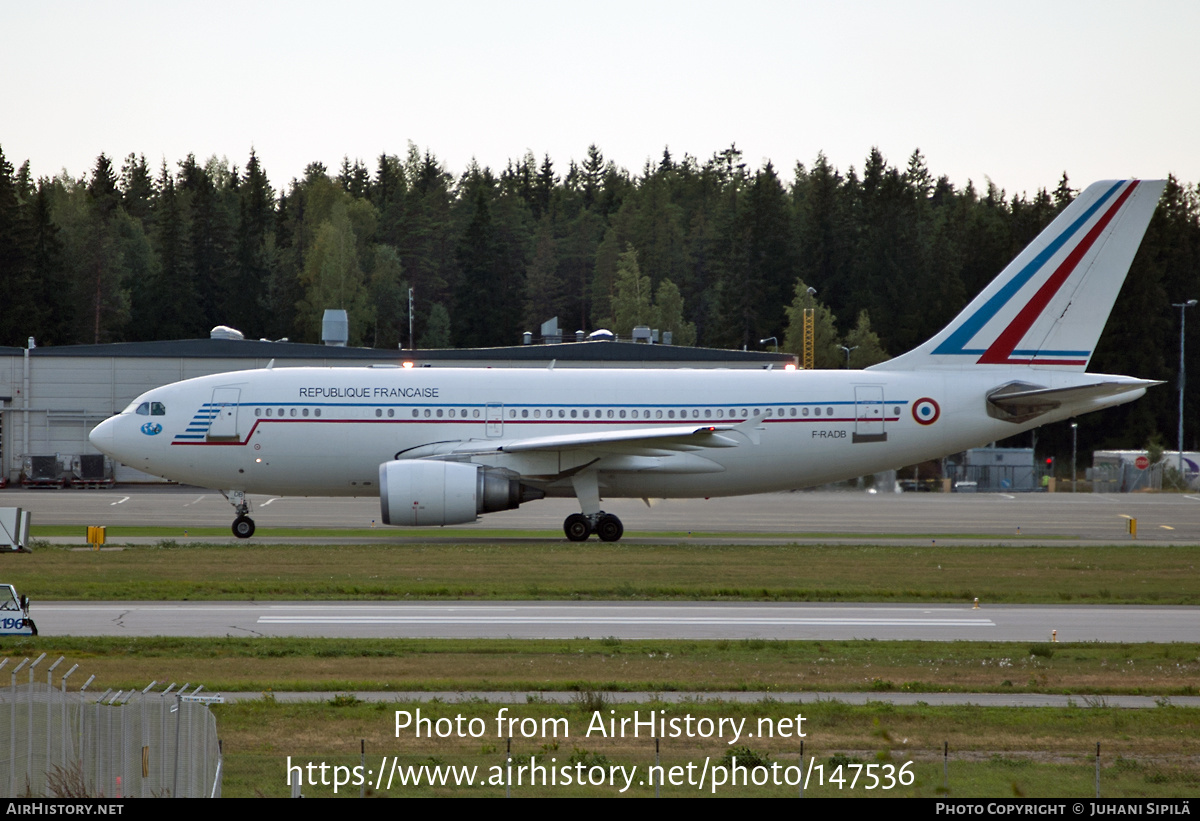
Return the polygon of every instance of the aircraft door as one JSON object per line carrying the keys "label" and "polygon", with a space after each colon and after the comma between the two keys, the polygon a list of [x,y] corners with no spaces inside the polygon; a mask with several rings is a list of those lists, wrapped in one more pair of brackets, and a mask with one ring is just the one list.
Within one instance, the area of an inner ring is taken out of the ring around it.
{"label": "aircraft door", "polygon": [[855,428],[852,441],[856,443],[883,442],[888,439],[884,427],[884,391],[882,387],[874,386],[855,386]]}
{"label": "aircraft door", "polygon": [[238,408],[240,397],[240,389],[223,387],[214,389],[211,402],[210,409],[214,414],[206,437],[209,441],[238,440],[242,439],[239,424]]}
{"label": "aircraft door", "polygon": [[503,404],[490,403],[486,405],[486,432],[488,438],[498,438],[503,436]]}

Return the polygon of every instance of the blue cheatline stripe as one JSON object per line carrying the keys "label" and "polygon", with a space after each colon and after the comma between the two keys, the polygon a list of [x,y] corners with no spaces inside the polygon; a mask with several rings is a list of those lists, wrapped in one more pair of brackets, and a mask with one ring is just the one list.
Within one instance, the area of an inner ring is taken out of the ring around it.
{"label": "blue cheatline stripe", "polygon": [[[934,350],[934,354],[964,355],[977,353],[963,348],[986,323],[995,317],[1015,295],[1095,214],[1127,181],[1120,181],[1107,191],[1073,223],[1055,239],[1027,265],[1000,288],[998,292],[960,326],[951,333],[949,337]],[[1084,357],[1088,353],[1078,353]]]}

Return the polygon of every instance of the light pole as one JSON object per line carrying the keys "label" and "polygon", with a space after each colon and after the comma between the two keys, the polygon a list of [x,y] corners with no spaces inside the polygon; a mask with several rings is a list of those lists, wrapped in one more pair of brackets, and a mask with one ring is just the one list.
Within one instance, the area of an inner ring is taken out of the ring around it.
{"label": "light pole", "polygon": [[857,349],[857,346],[848,347],[843,345],[838,347],[845,352],[846,360],[846,369],[849,370],[850,368],[850,355],[852,351]]}
{"label": "light pole", "polygon": [[1077,475],[1076,470],[1077,438],[1077,422],[1071,422],[1072,434],[1072,493],[1076,492]]}
{"label": "light pole", "polygon": [[777,337],[772,336],[766,338],[760,339],[760,345],[764,345],[770,342],[774,343],[775,352],[778,353],[779,348],[778,343]]}
{"label": "light pole", "polygon": [[1192,299],[1182,303],[1172,303],[1172,307],[1180,308],[1180,366],[1178,384],[1179,395],[1178,436],[1178,468],[1181,480],[1184,479],[1183,465],[1184,433],[1184,398],[1185,376],[1185,329],[1186,309],[1198,305],[1198,300]]}

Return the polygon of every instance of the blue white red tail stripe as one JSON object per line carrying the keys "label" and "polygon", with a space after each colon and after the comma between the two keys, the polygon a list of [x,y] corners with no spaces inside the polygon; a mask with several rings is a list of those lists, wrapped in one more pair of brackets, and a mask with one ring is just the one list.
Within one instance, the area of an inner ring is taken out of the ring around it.
{"label": "blue white red tail stripe", "polygon": [[[1033,364],[1056,365],[1086,365],[1090,352],[1081,352],[1069,358],[1052,358],[1054,353],[1033,351],[1029,358],[1013,359],[1017,345],[1075,269],[1137,187],[1139,181],[1133,181],[1124,190],[1029,301],[1025,305],[1013,320],[978,360],[979,364]],[[1114,186],[1103,198],[1108,198],[1119,186]],[[1072,227],[1072,234],[1077,230],[1082,219]]]}
{"label": "blue white red tail stripe", "polygon": [[1163,181],[1105,181],[1088,187],[947,327],[924,345],[893,360],[873,367],[881,371],[934,367],[960,368],[976,366],[1039,366],[1085,370],[1161,193]]}

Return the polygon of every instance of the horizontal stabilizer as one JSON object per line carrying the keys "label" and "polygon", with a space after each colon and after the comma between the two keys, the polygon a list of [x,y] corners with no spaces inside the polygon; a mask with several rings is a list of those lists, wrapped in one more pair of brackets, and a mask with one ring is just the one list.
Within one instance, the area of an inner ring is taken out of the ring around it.
{"label": "horizontal stabilizer", "polygon": [[1016,423],[1024,422],[1067,405],[1078,405],[1080,412],[1095,409],[1096,401],[1121,397],[1119,401],[1102,402],[1101,406],[1120,404],[1140,397],[1147,388],[1163,383],[1159,381],[1129,379],[1119,380],[1108,380],[1064,388],[1048,388],[1021,382],[1008,383],[987,396],[988,412],[992,417]]}

